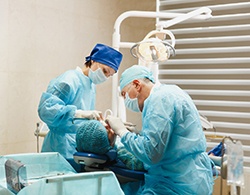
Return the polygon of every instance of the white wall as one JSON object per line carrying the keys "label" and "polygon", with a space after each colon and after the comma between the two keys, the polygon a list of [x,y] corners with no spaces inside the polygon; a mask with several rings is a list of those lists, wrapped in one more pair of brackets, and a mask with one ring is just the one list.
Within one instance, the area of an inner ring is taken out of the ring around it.
{"label": "white wall", "polygon": [[[73,69],[77,66],[82,66],[85,58],[97,42],[112,45],[112,36],[114,23],[117,17],[126,10],[155,10],[155,1],[149,0],[138,1],[136,0],[34,0],[0,0],[0,155],[19,153],[36,152],[36,139],[34,135],[34,131],[36,127],[36,122],[40,121],[37,112],[37,108],[41,94],[46,88],[51,79],[69,69]],[[98,87],[96,108],[103,111],[107,108],[111,108],[111,78],[108,82]],[[137,31],[133,30],[135,26],[136,22],[129,20],[124,22],[125,27],[122,27],[122,32],[125,32],[124,38],[132,38],[136,39],[141,33],[142,37],[145,35],[145,29],[150,24],[140,25],[141,30]],[[121,70],[130,65],[131,61],[136,62],[130,55],[128,51],[123,49],[124,57]]]}
{"label": "white wall", "polygon": [[250,180],[250,169],[249,167],[245,167],[247,168],[244,168],[244,185],[241,189],[241,195],[249,195],[250,193],[250,188],[249,184]]}

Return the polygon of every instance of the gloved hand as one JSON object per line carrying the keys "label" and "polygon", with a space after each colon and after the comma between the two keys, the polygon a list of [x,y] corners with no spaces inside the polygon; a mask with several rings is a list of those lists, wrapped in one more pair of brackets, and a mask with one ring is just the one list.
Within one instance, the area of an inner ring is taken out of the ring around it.
{"label": "gloved hand", "polygon": [[89,119],[102,120],[102,115],[101,111],[93,110],[86,110],[88,111],[82,110],[76,110],[74,118],[85,118]]}
{"label": "gloved hand", "polygon": [[135,125],[136,127],[136,125],[132,123],[128,122],[124,122],[124,124],[128,131],[129,130],[131,132],[138,134],[139,134],[140,131],[136,129]]}
{"label": "gloved hand", "polygon": [[120,137],[121,137],[130,131],[128,131],[120,118],[109,115],[108,116],[105,121],[111,128],[115,133],[116,134]]}

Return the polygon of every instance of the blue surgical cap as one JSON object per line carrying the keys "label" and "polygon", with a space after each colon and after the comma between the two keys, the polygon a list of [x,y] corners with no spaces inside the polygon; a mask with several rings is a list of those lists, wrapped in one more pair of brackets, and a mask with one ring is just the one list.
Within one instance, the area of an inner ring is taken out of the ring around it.
{"label": "blue surgical cap", "polygon": [[86,62],[90,61],[91,60],[104,64],[112,68],[117,72],[118,69],[122,60],[123,55],[118,51],[114,49],[113,48],[106,45],[100,44],[96,44],[96,45],[91,52],[90,56],[86,57]]}
{"label": "blue surgical cap", "polygon": [[146,78],[150,80],[154,83],[155,81],[153,75],[153,74],[147,67],[138,65],[133,65],[133,66],[125,70],[122,74],[120,80],[120,88],[121,90],[127,85],[133,81],[133,80]]}
{"label": "blue surgical cap", "polygon": [[108,152],[112,147],[111,147],[108,139],[108,135],[106,129],[99,121],[95,120],[86,120],[81,124],[83,124],[77,131],[76,136],[76,140],[77,150],[81,152],[89,152],[99,154],[104,154]]}

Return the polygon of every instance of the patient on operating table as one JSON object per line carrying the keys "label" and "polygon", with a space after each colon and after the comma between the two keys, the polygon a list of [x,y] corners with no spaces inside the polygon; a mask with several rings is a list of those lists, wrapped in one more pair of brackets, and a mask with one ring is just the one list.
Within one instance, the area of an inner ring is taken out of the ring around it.
{"label": "patient on operating table", "polygon": [[109,127],[105,127],[101,122],[94,120],[84,120],[83,123],[82,127],[80,127],[77,131],[76,136],[76,140],[77,150],[80,152],[89,152],[97,154],[105,154],[110,150],[113,148],[117,151],[117,161],[122,162],[128,169],[137,170],[144,170],[144,168],[143,163],[136,158],[133,154],[126,150],[126,149],[123,145],[119,140],[116,140],[116,136],[113,131]]}

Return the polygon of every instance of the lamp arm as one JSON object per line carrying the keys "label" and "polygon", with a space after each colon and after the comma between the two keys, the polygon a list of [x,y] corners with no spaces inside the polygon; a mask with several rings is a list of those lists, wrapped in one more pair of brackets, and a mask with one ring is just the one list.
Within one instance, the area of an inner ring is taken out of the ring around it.
{"label": "lamp arm", "polygon": [[[194,17],[199,16],[199,15],[204,16],[204,19],[207,19],[212,17],[211,13],[212,13],[211,9],[207,7],[203,7],[198,9],[197,9],[193,11],[187,13],[183,15],[179,16],[167,21],[161,21],[156,24],[157,28],[167,28],[174,25]],[[206,15],[201,15],[204,14]]]}

